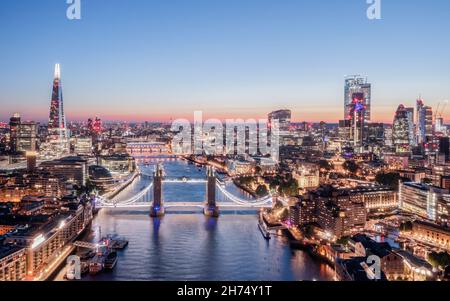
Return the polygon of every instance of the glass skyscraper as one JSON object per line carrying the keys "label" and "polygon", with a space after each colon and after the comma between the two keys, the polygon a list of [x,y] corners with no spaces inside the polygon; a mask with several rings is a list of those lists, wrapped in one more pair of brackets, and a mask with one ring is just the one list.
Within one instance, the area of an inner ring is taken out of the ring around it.
{"label": "glass skyscraper", "polygon": [[371,121],[371,84],[367,82],[367,79],[362,77],[359,75],[353,75],[345,77],[345,88],[344,107],[345,115],[344,119],[350,119],[353,117],[352,115],[354,99],[355,94],[362,95],[362,104],[364,107],[364,123],[367,124]]}
{"label": "glass skyscraper", "polygon": [[52,95],[50,110],[50,114],[48,126],[49,134],[58,138],[63,139],[67,138],[67,128],[66,121],[64,113],[63,100],[61,80],[60,64],[56,64],[55,67]]}

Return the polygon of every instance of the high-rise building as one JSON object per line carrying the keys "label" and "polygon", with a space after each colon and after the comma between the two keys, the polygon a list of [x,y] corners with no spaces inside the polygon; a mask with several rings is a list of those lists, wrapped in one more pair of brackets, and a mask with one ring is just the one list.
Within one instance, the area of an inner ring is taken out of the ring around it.
{"label": "high-rise building", "polygon": [[55,68],[52,95],[49,120],[48,127],[50,135],[60,139],[67,139],[67,126],[64,112],[63,101],[61,78],[60,65],[56,63]]}
{"label": "high-rise building", "polygon": [[414,125],[414,108],[405,108],[407,116],[408,122],[408,133],[409,141],[410,145],[415,145]]}
{"label": "high-rise building", "polygon": [[447,131],[447,129],[445,125],[444,124],[444,119],[441,117],[437,117],[435,121],[435,131],[443,134],[446,135]]}
{"label": "high-rise building", "polygon": [[424,103],[422,99],[418,99],[416,102],[416,140],[419,145],[424,143],[425,141],[425,121],[424,112],[423,107],[424,109]]}
{"label": "high-rise building", "polygon": [[362,95],[360,101],[365,108],[364,113],[364,123],[366,124],[371,121],[371,84],[366,81],[368,80],[358,75],[353,75],[345,78],[345,92],[344,103],[345,119],[352,119],[352,111],[354,108],[354,98],[356,94]]}
{"label": "high-rise building", "polygon": [[364,93],[355,93],[352,95],[353,99],[352,103],[350,106],[350,113],[349,117],[351,127],[350,128],[350,138],[353,145],[357,150],[361,151],[366,137],[366,131],[367,127],[366,120],[366,107],[364,97]]}
{"label": "high-rise building", "polygon": [[393,143],[396,148],[397,152],[407,152],[411,150],[411,146],[414,142],[413,121],[413,108],[406,108],[402,105],[400,105],[397,110],[394,118],[392,135],[393,139]]}
{"label": "high-rise building", "polygon": [[36,151],[37,135],[37,123],[29,121],[22,123],[20,115],[16,113],[10,119],[10,151],[13,153],[32,151]]}
{"label": "high-rise building", "polygon": [[18,141],[18,137],[21,120],[20,114],[16,113],[10,118],[10,124],[9,122],[10,130],[10,143],[9,147],[11,152],[14,153],[18,151],[18,147],[17,145]]}
{"label": "high-rise building", "polygon": [[439,153],[443,155],[445,159],[445,162],[448,162],[450,158],[450,138],[448,137],[440,137],[439,140]]}
{"label": "high-rise building", "polygon": [[431,107],[425,106],[423,100],[419,99],[416,106],[416,138],[417,144],[421,145],[428,142],[432,140],[434,130],[433,127],[433,112]]}
{"label": "high-rise building", "polygon": [[279,111],[270,112],[268,116],[269,124],[272,124],[272,121],[277,120],[278,120],[279,124],[279,131],[282,132],[289,132],[291,124],[291,118],[292,114],[290,110],[277,110]]}
{"label": "high-rise building", "polygon": [[431,141],[433,136],[433,112],[431,107],[427,106],[425,108],[424,106],[425,114],[424,112],[425,124],[425,136],[427,141]]}
{"label": "high-rise building", "polygon": [[272,127],[276,120],[277,122],[278,120],[279,128],[278,133],[280,140],[280,144],[283,145],[288,145],[290,140],[290,136],[291,118],[292,114],[290,110],[280,110],[269,113],[268,117],[269,127],[269,133],[273,132],[271,131]]}
{"label": "high-rise building", "polygon": [[37,126],[36,122],[28,121],[26,122],[22,122],[20,123],[18,135],[17,140],[17,147],[18,151],[23,152],[31,151],[32,152],[36,151],[37,137]]}

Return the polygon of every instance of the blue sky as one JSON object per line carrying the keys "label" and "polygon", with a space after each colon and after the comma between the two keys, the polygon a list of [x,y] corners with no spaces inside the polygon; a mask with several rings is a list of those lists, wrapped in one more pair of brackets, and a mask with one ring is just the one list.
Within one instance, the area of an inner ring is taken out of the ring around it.
{"label": "blue sky", "polygon": [[70,121],[96,115],[104,119],[155,120],[193,116],[193,110],[203,110],[206,117],[263,117],[271,109],[288,108],[293,110],[295,120],[336,121],[343,117],[343,76],[350,74],[365,74],[373,85],[373,118],[382,121],[390,121],[398,104],[412,105],[420,93],[429,105],[435,106],[439,100],[450,99],[450,0],[382,0],[382,20],[371,21],[366,18],[366,0],[82,0],[82,20],[71,21],[66,18],[67,0],[0,0],[0,119],[6,120],[13,112],[20,112],[26,119],[45,120],[48,116],[54,63],[61,63],[66,113]]}

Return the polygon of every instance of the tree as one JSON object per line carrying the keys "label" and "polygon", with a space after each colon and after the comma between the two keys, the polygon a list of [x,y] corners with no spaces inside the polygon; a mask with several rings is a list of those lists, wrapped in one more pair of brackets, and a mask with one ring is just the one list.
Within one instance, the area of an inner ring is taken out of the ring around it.
{"label": "tree", "polygon": [[380,184],[381,185],[388,186],[396,190],[397,188],[398,190],[399,182],[401,179],[400,174],[398,173],[394,173],[390,172],[392,173],[380,173],[376,175],[376,182]]}
{"label": "tree", "polygon": [[428,255],[428,260],[433,266],[434,267],[438,268],[439,267],[444,268],[450,265],[450,254],[446,252],[436,253],[438,252],[433,252]]}
{"label": "tree", "polygon": [[328,171],[332,170],[334,168],[332,163],[326,160],[320,160],[319,163],[319,167],[322,169],[324,169]]}
{"label": "tree", "polygon": [[344,169],[345,169],[351,173],[354,174],[359,170],[359,166],[358,165],[355,161],[351,160],[347,160],[343,165]]}
{"label": "tree", "polygon": [[279,190],[280,194],[284,195],[285,196],[297,196],[298,194],[299,187],[297,182],[295,179],[291,179],[289,180],[284,182],[280,184]]}
{"label": "tree", "polygon": [[263,197],[267,195],[268,195],[268,190],[266,186],[264,185],[259,185],[256,190],[256,193],[258,197]]}

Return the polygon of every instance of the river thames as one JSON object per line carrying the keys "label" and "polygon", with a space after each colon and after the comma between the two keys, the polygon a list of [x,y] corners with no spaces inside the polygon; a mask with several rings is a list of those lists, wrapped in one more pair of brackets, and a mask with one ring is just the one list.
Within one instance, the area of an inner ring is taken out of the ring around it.
{"label": "river thames", "polygon": [[[102,209],[94,220],[92,226],[92,231],[88,238],[92,241],[97,241],[100,235],[116,234],[129,240],[129,246],[123,251],[119,252],[119,261],[114,271],[84,278],[84,280],[113,281],[150,280],[259,280],[263,281],[292,280],[332,280],[334,273],[330,267],[312,258],[304,251],[291,249],[287,238],[279,236],[267,241],[263,237],[257,226],[258,218],[255,211],[241,211],[223,212],[218,219],[208,218],[203,215],[200,208],[189,211],[169,210],[163,219],[150,219],[148,209]],[[177,202],[194,201],[203,202],[205,195],[205,184],[166,183],[163,189],[164,200]],[[171,177],[180,177],[201,178],[205,177],[205,169],[183,161],[163,162],[165,173]],[[152,179],[141,177],[116,197],[126,199],[144,187]],[[240,197],[251,197],[232,184],[227,184],[227,190]],[[144,172],[152,172],[155,166],[140,166]]]}

